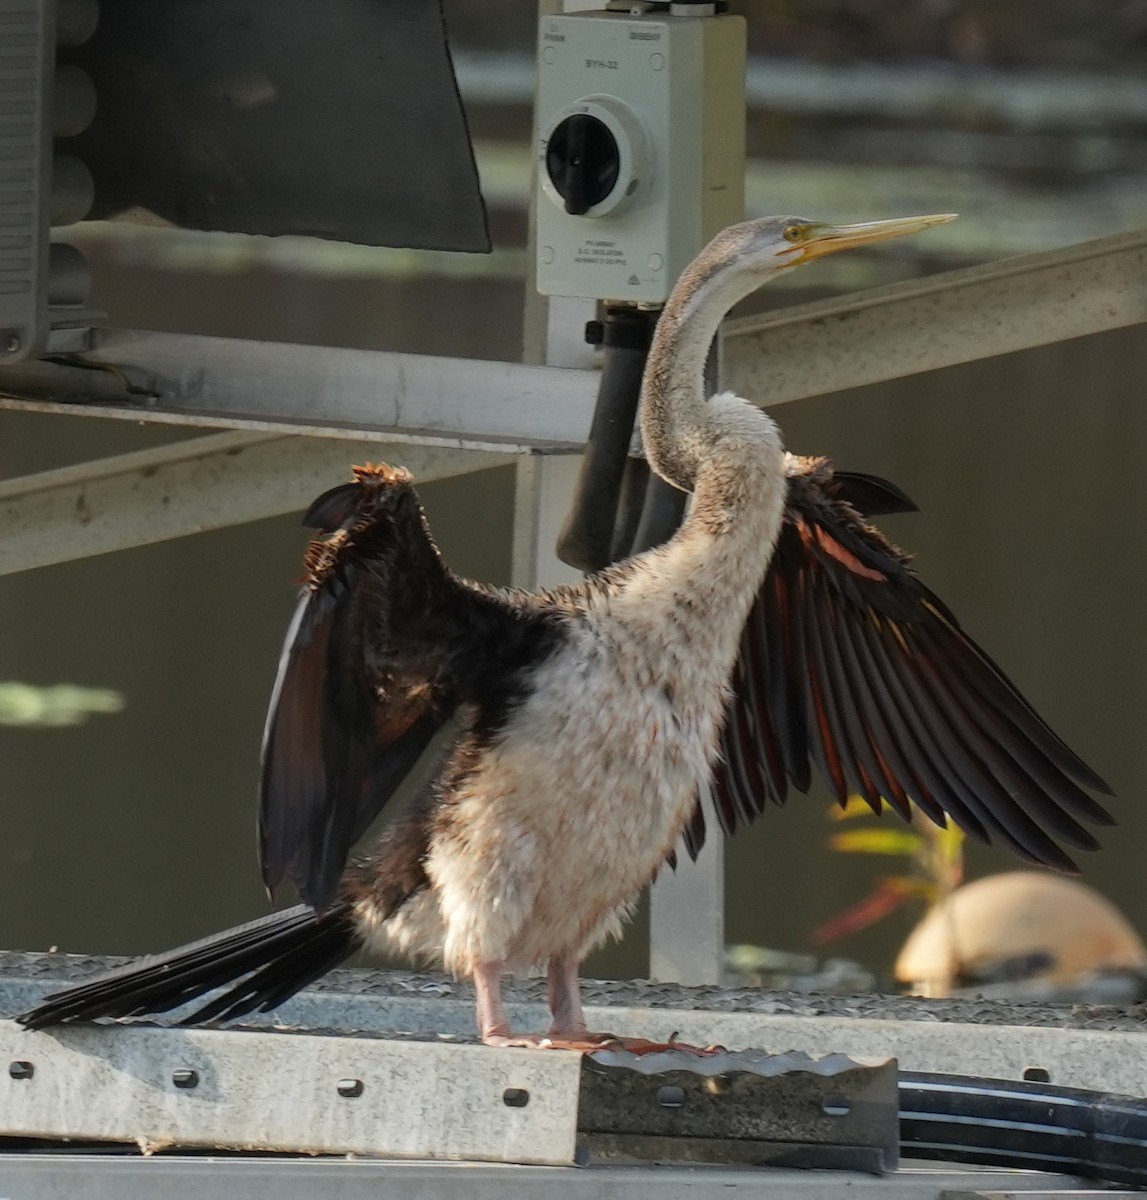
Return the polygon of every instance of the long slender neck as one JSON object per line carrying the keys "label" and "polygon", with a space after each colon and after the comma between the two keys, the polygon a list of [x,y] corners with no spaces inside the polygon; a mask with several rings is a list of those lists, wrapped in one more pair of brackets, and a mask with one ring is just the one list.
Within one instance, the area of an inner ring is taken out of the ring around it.
{"label": "long slender neck", "polygon": [[704,375],[708,352],[722,319],[733,305],[759,287],[763,279],[758,272],[739,270],[731,260],[713,264],[702,259],[684,274],[671,295],[658,322],[650,350],[642,387],[641,426],[645,450],[653,470],[676,486],[691,492],[709,442],[709,420]]}

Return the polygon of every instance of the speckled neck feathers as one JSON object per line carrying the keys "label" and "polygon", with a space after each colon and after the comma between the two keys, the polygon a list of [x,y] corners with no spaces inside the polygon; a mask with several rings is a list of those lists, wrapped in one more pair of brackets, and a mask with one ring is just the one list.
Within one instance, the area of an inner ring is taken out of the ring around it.
{"label": "speckled neck feathers", "polygon": [[[717,411],[706,401],[704,371],[709,350],[722,319],[735,303],[758,288],[767,278],[784,270],[780,265],[770,271],[745,270],[739,261],[744,235],[735,229],[720,234],[680,278],[657,324],[643,382],[640,424],[646,453],[655,472],[683,490],[693,491],[703,462],[710,467],[732,449],[742,448],[749,452],[758,438],[766,458],[774,457],[779,442],[773,422],[736,420],[727,424],[727,411]],[[756,407],[740,401],[747,409]]]}

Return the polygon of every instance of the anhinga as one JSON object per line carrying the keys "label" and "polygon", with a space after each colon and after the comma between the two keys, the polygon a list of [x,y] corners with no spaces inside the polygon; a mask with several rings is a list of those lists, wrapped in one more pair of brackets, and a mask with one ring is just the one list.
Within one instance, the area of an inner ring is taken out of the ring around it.
{"label": "anhinga", "polygon": [[[657,327],[642,388],[641,431],[652,469],[693,498],[685,520],[672,540],[573,585],[533,593],[495,589],[457,578],[440,559],[407,472],[368,465],[314,502],[306,522],[322,532],[307,552],[307,581],[288,633],[266,727],[260,814],[261,863],[268,888],[290,879],[305,903],[155,958],[142,960],[50,998],[20,1019],[31,1029],[69,1020],[164,1011],[226,986],[188,1020],[227,1018],[274,1006],[364,945],[429,954],[476,983],[479,1031],[488,1044],[539,1044],[512,1034],[500,994],[503,972],[545,965],[553,1017],[548,1044],[589,1046],[578,990],[578,964],[590,948],[617,931],[643,888],[672,857],[681,838],[694,854],[704,833],[697,795],[710,784],[726,832],[809,785],[813,763],[841,802],[854,793],[908,815],[911,805],[1034,862],[1074,870],[1060,843],[1091,850],[1098,843],[1079,821],[1110,823],[1108,813],[1078,786],[1109,790],[1051,731],[865,516],[912,506],[895,488],[871,477],[834,474],[827,461],[786,455],[776,425],[756,404],[727,393],[705,398],[702,369],[717,325],[731,306],[770,278],[824,254],[921,230],[949,218],[936,216],[836,227],[795,218],[752,220],[721,232],[679,280]],[[453,727],[436,779],[401,810],[364,855],[347,862],[354,845],[440,730]]]}

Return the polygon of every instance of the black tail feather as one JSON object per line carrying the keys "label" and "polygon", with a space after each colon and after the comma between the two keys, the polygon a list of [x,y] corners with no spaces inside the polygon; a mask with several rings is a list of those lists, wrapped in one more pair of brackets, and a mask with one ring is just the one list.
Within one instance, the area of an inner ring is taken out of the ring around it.
{"label": "black tail feather", "polygon": [[362,944],[349,905],[339,905],[320,915],[307,906],[299,905],[161,954],[126,964],[89,981],[50,996],[35,1008],[15,1019],[31,1030],[66,1022],[167,1012],[227,984],[235,985],[180,1022],[186,1026],[217,1018],[229,1019],[273,1007],[339,964]]}

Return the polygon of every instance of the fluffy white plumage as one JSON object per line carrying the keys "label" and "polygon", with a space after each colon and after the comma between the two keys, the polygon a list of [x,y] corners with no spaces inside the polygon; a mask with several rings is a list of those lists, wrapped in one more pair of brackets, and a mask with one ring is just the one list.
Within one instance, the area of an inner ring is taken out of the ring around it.
{"label": "fluffy white plumage", "polygon": [[568,612],[567,635],[558,650],[530,673],[526,695],[500,739],[452,797],[450,818],[432,836],[426,863],[434,901],[418,896],[386,921],[359,906],[380,944],[439,958],[454,972],[471,976],[480,963],[501,961],[511,970],[526,970],[568,953],[580,958],[606,937],[616,935],[644,886],[663,864],[711,773],[728,686],[746,613],[768,564],[782,519],[785,496],[784,454],[776,425],[759,409],[732,395],[720,395],[709,404],[708,436],[726,450],[697,476],[694,508],[670,543],[636,557],[602,580],[560,589],[549,599]]}

